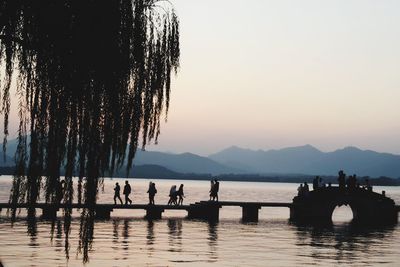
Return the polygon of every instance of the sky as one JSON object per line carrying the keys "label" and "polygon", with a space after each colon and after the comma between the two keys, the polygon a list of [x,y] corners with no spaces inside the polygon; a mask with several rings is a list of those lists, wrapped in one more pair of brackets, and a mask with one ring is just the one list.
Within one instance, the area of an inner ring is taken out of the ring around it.
{"label": "sky", "polygon": [[294,1],[244,0],[240,1],[210,0],[171,0],[180,19],[181,35],[181,67],[172,84],[171,106],[167,123],[163,124],[158,145],[150,145],[146,149],[173,152],[191,152],[206,156],[232,145],[253,149],[272,149],[310,144],[324,151],[331,151],[348,146],[400,154],[400,1],[341,0],[329,1],[310,0]]}
{"label": "sky", "polygon": [[[245,148],[266,150],[310,144],[323,151],[331,151],[348,146],[356,146],[363,149],[400,154],[400,1],[380,0],[291,0],[171,0],[180,20],[181,54],[181,66],[172,83],[170,107],[167,122],[162,124],[158,145],[148,145],[146,149],[179,153],[190,152],[202,155],[208,155],[233,145]],[[11,121],[11,137],[16,134],[17,121]]]}

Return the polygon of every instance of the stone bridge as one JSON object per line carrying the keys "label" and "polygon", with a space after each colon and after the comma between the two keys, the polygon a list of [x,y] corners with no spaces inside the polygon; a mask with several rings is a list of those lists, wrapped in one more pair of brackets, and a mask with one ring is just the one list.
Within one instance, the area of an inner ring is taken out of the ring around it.
{"label": "stone bridge", "polygon": [[292,205],[290,209],[290,219],[295,222],[316,223],[326,223],[332,222],[332,216],[334,209],[338,206],[347,205],[351,208],[353,215],[353,221],[358,223],[367,224],[388,224],[397,223],[398,217],[398,209],[393,200],[385,196],[384,192],[380,194],[361,188],[353,188],[353,189],[334,187],[327,187],[311,191],[306,195],[294,197]]}
{"label": "stone bridge", "polygon": [[154,205],[140,204],[126,205],[100,204],[90,205],[73,203],[67,204],[57,204],[37,203],[33,204],[21,203],[14,204],[8,203],[0,203],[0,209],[11,209],[26,208],[31,214],[35,214],[35,209],[42,209],[42,218],[54,219],[60,209],[81,209],[85,208],[94,210],[96,218],[101,219],[109,219],[112,211],[116,209],[137,210],[146,210],[146,219],[161,219],[162,213],[166,210],[186,210],[189,219],[197,219],[215,221],[219,219],[219,209],[225,206],[231,206],[242,207],[242,221],[258,221],[259,214],[259,210],[264,207],[282,207],[290,209],[290,220],[294,222],[309,223],[332,223],[332,213],[337,206],[345,205],[349,205],[353,212],[353,219],[362,223],[367,223],[389,224],[396,223],[400,207],[395,205],[394,201],[383,194],[379,194],[374,192],[359,188],[351,190],[334,187],[328,187],[309,192],[306,196],[295,196],[292,203],[274,202],[253,202],[221,201],[217,202],[211,201],[202,201],[187,205]]}

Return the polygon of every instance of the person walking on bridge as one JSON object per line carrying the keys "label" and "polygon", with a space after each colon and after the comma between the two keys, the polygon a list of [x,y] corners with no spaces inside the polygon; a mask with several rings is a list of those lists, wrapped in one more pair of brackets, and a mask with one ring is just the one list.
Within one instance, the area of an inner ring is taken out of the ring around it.
{"label": "person walking on bridge", "polygon": [[114,193],[114,202],[115,206],[117,204],[116,201],[118,198],[122,206],[123,203],[122,200],[120,196],[120,186],[118,182],[115,184]]}
{"label": "person walking on bridge", "polygon": [[183,200],[184,196],[183,187],[185,185],[181,184],[177,192],[177,193],[178,198],[179,196],[178,205],[183,205]]}
{"label": "person walking on bridge", "polygon": [[174,186],[171,186],[169,196],[170,198],[167,205],[177,205],[177,195],[178,197],[177,193],[178,193],[176,189],[176,185],[172,185]]}
{"label": "person walking on bridge", "polygon": [[131,187],[127,180],[126,179],[124,188],[123,193],[125,196],[125,205],[127,205],[129,201],[129,205],[130,204],[132,204],[132,200],[129,197],[129,196],[131,192]]}

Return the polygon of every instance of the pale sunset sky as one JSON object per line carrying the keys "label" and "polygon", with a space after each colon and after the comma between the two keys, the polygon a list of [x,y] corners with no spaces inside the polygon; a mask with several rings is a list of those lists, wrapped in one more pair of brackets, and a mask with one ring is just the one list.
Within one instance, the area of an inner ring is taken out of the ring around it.
{"label": "pale sunset sky", "polygon": [[215,152],[232,145],[254,149],[267,149],[310,144],[325,152],[352,145],[364,149],[400,154],[400,1],[337,0],[331,1],[307,0],[236,0],[172,0],[181,22],[181,68],[172,86],[171,108],[168,117],[168,122],[162,126],[158,146],[149,146],[148,150],[180,152],[188,151],[204,155]]}
{"label": "pale sunset sky", "polygon": [[[253,149],[269,149],[310,144],[323,151],[331,151],[348,146],[400,154],[400,1],[394,0],[300,0],[171,0],[180,19],[181,41],[181,68],[173,81],[168,122],[162,125],[158,145],[148,145],[147,150],[177,152],[191,152],[206,156],[232,145]],[[19,124],[15,120],[11,125]],[[16,130],[10,134],[15,136]]]}

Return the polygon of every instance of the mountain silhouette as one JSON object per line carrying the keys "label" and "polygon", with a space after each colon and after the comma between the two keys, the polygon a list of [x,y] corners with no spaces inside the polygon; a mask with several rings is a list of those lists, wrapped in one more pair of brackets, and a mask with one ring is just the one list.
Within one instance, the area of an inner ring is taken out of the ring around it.
{"label": "mountain silhouette", "polygon": [[[148,151],[144,151],[138,150],[135,156],[133,163],[139,171],[138,165],[148,165],[152,166],[157,165],[165,168],[169,171],[180,173],[209,174],[215,175],[224,174],[243,173],[244,171],[237,167],[230,167],[212,160],[207,157],[200,156],[190,153],[175,154],[171,153]],[[17,139],[8,140],[7,147],[7,162],[0,161],[0,166],[9,166],[14,164],[13,158],[17,147]],[[117,172],[125,175],[125,168],[123,167]],[[149,170],[149,166],[146,166],[146,170]]]}
{"label": "mountain silhouette", "polygon": [[185,173],[210,174],[215,175],[231,173],[243,173],[244,171],[234,166],[227,166],[224,164],[219,163],[206,157],[203,157],[190,153],[175,154],[159,152],[149,151],[138,151],[134,159],[134,164],[139,165],[157,165],[162,166],[176,172]]}
{"label": "mountain silhouette", "polygon": [[239,166],[244,170],[251,173],[259,173],[263,174],[276,173],[288,174],[292,173],[305,174],[336,175],[338,170],[342,169],[349,174],[354,174],[376,177],[383,176],[396,177],[400,177],[400,156],[387,153],[380,153],[369,150],[361,150],[355,147],[347,147],[331,152],[323,152],[310,145],[292,147],[269,151],[244,149],[234,146],[228,148],[209,156],[209,158],[228,166]]}
{"label": "mountain silhouette", "polygon": [[[356,174],[362,176],[366,176],[377,177],[384,176],[396,178],[400,177],[400,155],[396,155],[387,153],[380,153],[369,150],[364,150],[354,147],[347,147],[331,152],[323,152],[310,145],[291,147],[281,149],[263,150],[254,150],[241,148],[236,146],[232,146],[214,154],[204,157],[191,153],[183,153],[179,154],[150,151],[138,151],[134,159],[134,163],[138,171],[146,170],[148,174],[151,166],[156,169],[154,174],[164,172],[172,177],[174,173],[187,174],[209,174],[213,175],[228,174],[263,174],[261,175],[278,174],[337,175],[338,170],[342,169],[348,174]],[[10,166],[14,163],[13,159],[17,144],[17,139],[9,141],[7,145],[7,160],[5,163],[0,157],[0,166]],[[147,165],[146,168],[138,169],[139,165]],[[124,168],[119,172],[124,173]]]}

